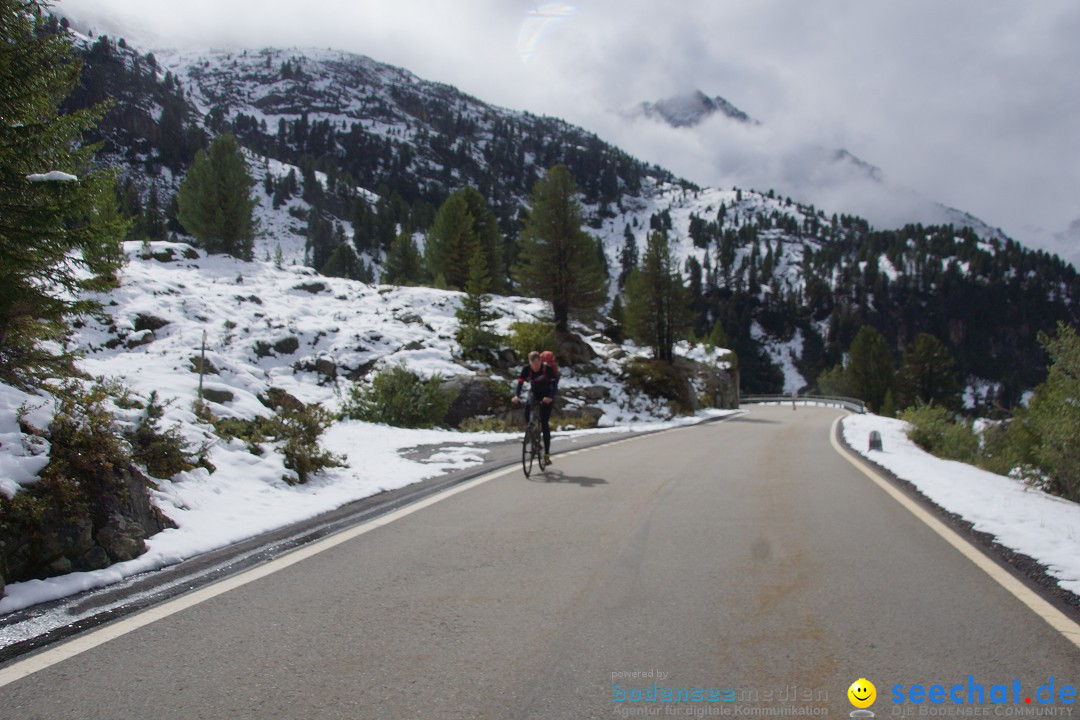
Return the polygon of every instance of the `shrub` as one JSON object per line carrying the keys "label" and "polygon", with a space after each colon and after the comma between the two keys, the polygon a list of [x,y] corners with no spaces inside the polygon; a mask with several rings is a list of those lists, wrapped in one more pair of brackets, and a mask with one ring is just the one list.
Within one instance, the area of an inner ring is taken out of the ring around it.
{"label": "shrub", "polygon": [[7,580],[20,580],[104,567],[113,561],[128,560],[144,551],[143,537],[171,525],[150,502],[146,477],[133,466],[131,448],[106,404],[113,392],[104,383],[84,386],[73,381],[56,391],[57,407],[45,435],[50,443],[49,463],[39,472],[39,480],[0,504],[0,564]]}
{"label": "shrub", "polygon": [[57,411],[49,427],[48,436],[51,446],[49,463],[41,472],[41,478],[70,478],[85,489],[85,495],[108,494],[113,480],[111,470],[131,464],[132,459],[131,450],[115,420],[104,404],[109,395],[109,388],[99,384],[86,389],[71,383],[63,389]]}
{"label": "shrub", "polygon": [[1080,362],[1080,341],[1076,329],[1064,324],[1058,324],[1056,338],[1040,334],[1039,339],[1051,359],[1047,380],[1039,385],[1026,408],[1018,408],[1001,443],[996,463],[1000,473],[1006,466],[1009,473],[1022,478],[1032,485],[1070,500],[1080,502],[1080,445],[1076,439],[1080,434]]}
{"label": "shrub", "polygon": [[462,421],[458,428],[461,432],[478,433],[482,432],[505,433],[517,433],[522,431],[521,425],[513,422],[505,418],[498,417],[469,417]]}
{"label": "shrub", "polygon": [[524,360],[530,351],[541,351],[547,349],[554,350],[557,344],[554,326],[548,323],[538,322],[516,322],[511,324],[510,347]]}
{"label": "shrub", "polygon": [[978,458],[978,438],[968,423],[956,420],[951,412],[943,407],[930,403],[913,406],[902,412],[900,418],[909,424],[907,435],[919,447],[939,457],[963,462],[972,463]]}
{"label": "shrub", "polygon": [[286,475],[282,478],[289,484],[308,482],[311,475],[329,467],[345,467],[343,458],[322,449],[319,444],[320,435],[333,423],[334,416],[319,404],[308,405],[287,403],[277,407],[275,416],[269,418],[259,416],[252,419],[218,418],[211,415],[207,418],[213,425],[216,433],[225,440],[240,439],[246,443],[250,453],[262,456],[261,444],[269,442],[281,443],[277,450],[283,454],[285,467],[295,472],[296,476]]}
{"label": "shrub", "polygon": [[[296,482],[303,484],[309,480],[310,475],[331,467],[344,467],[345,463],[343,458],[320,448],[319,440],[323,432],[333,424],[334,416],[319,404],[312,404],[299,409],[283,406],[279,410],[272,422],[271,426],[275,435],[282,443],[281,451],[285,458],[285,467],[296,472]],[[287,483],[293,484],[292,477],[287,475],[282,477]]]}
{"label": "shrub", "polygon": [[401,366],[394,366],[378,372],[369,386],[354,385],[343,411],[344,416],[355,419],[399,427],[416,428],[443,426],[448,411],[455,398],[453,391],[444,390],[438,377],[423,379]]}
{"label": "shrub", "polygon": [[274,440],[275,432],[272,419],[259,416],[252,419],[228,418],[219,418],[213,415],[207,409],[204,414],[200,414],[200,418],[209,422],[213,425],[215,434],[226,440],[238,439],[244,442],[248,447],[249,452],[256,455],[263,455],[260,444]]}
{"label": "shrub", "polygon": [[593,429],[598,427],[599,418],[587,415],[582,415],[578,416],[570,416],[552,417],[550,423],[552,431]]}
{"label": "shrub", "polygon": [[196,466],[193,457],[184,440],[177,425],[167,429],[161,429],[160,422],[166,407],[158,401],[157,392],[152,391],[149,397],[147,406],[137,427],[127,436],[132,448],[132,456],[136,463],[143,465],[149,474],[158,478],[169,478],[180,472],[192,469]]}

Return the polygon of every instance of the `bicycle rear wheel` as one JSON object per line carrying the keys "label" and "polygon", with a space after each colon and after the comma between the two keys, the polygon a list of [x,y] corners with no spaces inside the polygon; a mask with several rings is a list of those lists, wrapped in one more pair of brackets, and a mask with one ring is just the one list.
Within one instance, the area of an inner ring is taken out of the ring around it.
{"label": "bicycle rear wheel", "polygon": [[537,427],[533,429],[533,437],[532,439],[535,457],[541,472],[545,470],[546,465],[544,458],[542,435],[540,429]]}

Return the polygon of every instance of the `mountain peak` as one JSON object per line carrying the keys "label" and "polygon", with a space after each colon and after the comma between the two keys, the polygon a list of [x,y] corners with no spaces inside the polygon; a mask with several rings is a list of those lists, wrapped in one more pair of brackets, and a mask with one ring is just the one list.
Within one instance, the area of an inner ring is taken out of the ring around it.
{"label": "mountain peak", "polygon": [[629,114],[636,117],[659,118],[676,128],[696,126],[708,118],[718,113],[737,122],[759,126],[759,122],[721,96],[710,97],[699,89],[688,93],[677,95],[654,102],[644,102],[635,107]]}

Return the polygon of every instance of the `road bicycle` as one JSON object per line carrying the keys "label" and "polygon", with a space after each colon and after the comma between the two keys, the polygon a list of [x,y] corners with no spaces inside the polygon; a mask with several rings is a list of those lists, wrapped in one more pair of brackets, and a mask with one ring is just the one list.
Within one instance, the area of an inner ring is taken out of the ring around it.
{"label": "road bicycle", "polygon": [[540,414],[540,400],[529,390],[525,401],[526,413],[528,420],[522,441],[522,464],[525,476],[530,476],[535,461],[542,473],[546,465],[544,451]]}

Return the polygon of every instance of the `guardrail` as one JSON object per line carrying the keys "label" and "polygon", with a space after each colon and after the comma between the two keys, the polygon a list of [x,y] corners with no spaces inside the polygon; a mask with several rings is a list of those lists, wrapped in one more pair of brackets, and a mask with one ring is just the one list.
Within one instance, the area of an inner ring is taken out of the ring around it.
{"label": "guardrail", "polygon": [[864,401],[854,398],[834,396],[806,395],[746,395],[739,398],[740,405],[749,404],[783,404],[792,403],[831,407],[840,407],[863,415],[866,411],[866,406]]}

